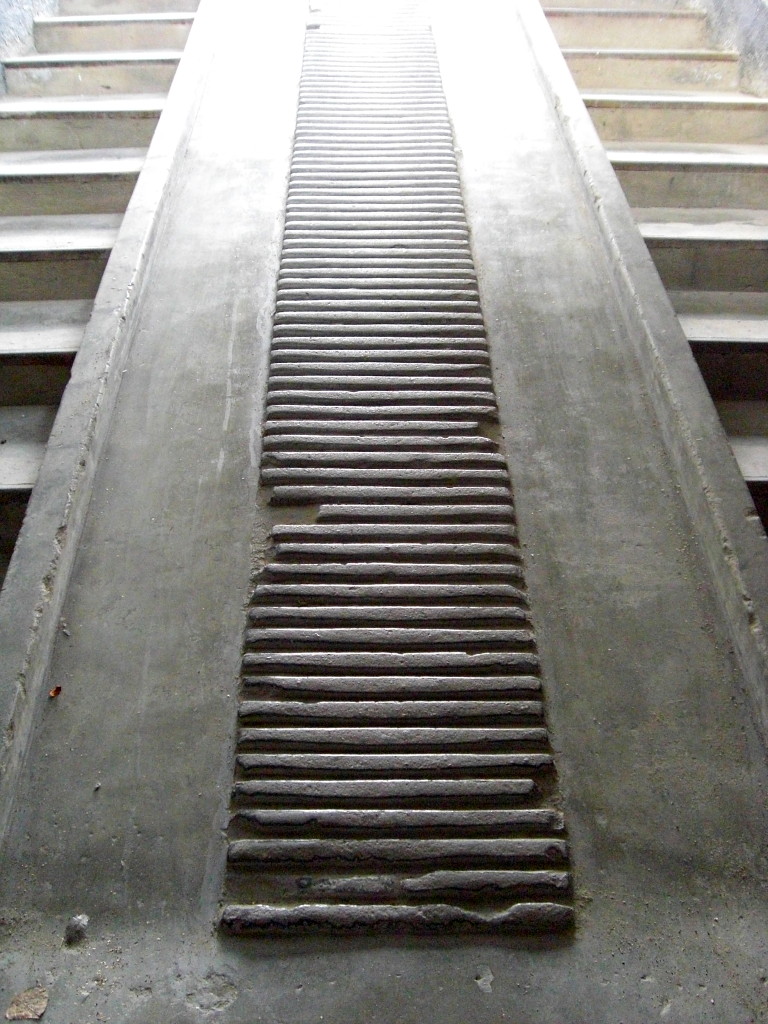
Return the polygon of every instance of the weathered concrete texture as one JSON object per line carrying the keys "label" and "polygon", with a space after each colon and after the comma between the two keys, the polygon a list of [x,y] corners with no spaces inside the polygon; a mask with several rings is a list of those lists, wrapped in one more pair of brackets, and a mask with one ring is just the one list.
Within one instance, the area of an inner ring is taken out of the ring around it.
{"label": "weathered concrete texture", "polygon": [[[234,685],[245,613],[249,536],[256,523],[256,561],[270,520],[256,515],[257,426],[252,418],[265,335],[299,62],[304,4],[217,0],[224,16],[253,19],[225,39],[214,66],[217,87],[202,109],[168,219],[97,485],[52,667],[63,694],[44,704],[3,855],[2,1000],[39,982],[50,990],[46,1022],[98,1021],[181,1024],[279,1022],[545,1024],[749,1023],[768,1020],[767,760],[741,695],[739,671],[641,377],[594,213],[511,8],[479,0],[470,21],[440,2],[442,69],[457,132],[516,500],[574,861],[578,928],[570,938],[387,938],[218,939],[213,933],[224,861],[223,839],[236,711]],[[80,912],[91,918],[84,944],[63,947],[65,923]],[[244,107],[227,123],[233,88]],[[339,521],[337,509],[320,514],[321,522]]]}
{"label": "weathered concrete texture", "polygon": [[720,45],[729,46],[737,50],[740,56],[740,79],[742,88],[761,96],[768,96],[768,6],[764,0],[703,0],[702,5],[707,12],[711,30]]}
{"label": "weathered concrete texture", "polygon": [[58,7],[58,0],[0,0],[0,58],[16,56],[21,53],[30,51],[33,47],[32,32],[32,24],[34,16],[54,13]]}

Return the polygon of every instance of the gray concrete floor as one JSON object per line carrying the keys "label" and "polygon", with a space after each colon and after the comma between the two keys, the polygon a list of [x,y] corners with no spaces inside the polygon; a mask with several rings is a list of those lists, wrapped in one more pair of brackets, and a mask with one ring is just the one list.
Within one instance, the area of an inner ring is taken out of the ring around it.
{"label": "gray concrete floor", "polygon": [[[221,0],[246,23],[219,40],[205,98],[178,176],[100,468],[53,658],[50,682],[63,688],[58,699],[43,698],[5,847],[0,885],[0,1010],[17,991],[37,983],[49,988],[48,1024],[127,1022],[263,1024],[477,1022],[481,1024],[645,1024],[649,1021],[738,1024],[768,1020],[768,835],[766,754],[751,720],[712,588],[647,396],[594,212],[513,11],[489,2],[469,25],[452,5],[440,6],[437,37],[459,150],[520,523],[574,861],[578,912],[576,933],[567,939],[307,939],[290,942],[221,940],[214,929],[222,875],[239,656],[250,564],[258,565],[270,523],[256,488],[261,400],[302,39],[304,4]],[[61,945],[66,920],[79,912],[91,916],[87,943],[70,949]]]}

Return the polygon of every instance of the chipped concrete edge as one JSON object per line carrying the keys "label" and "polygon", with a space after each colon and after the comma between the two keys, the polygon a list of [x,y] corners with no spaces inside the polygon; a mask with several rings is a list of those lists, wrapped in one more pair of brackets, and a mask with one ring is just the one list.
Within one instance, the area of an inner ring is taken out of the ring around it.
{"label": "chipped concrete edge", "polygon": [[715,591],[742,670],[746,695],[763,740],[768,744],[768,543],[713,403],[700,374],[687,341],[596,130],[537,0],[519,0],[516,9],[539,65],[541,77],[549,93],[594,210],[614,270],[615,284],[634,340],[636,354],[667,451],[672,460],[695,535],[699,538]]}
{"label": "chipped concrete edge", "polygon": [[151,271],[155,241],[159,237],[194,121],[210,63],[218,25],[215,0],[202,0],[190,36],[97,293],[93,309],[56,420],[0,597],[0,836],[4,835],[14,801],[15,780],[23,761],[45,691],[53,645],[91,494],[100,453],[108,435],[146,281]]}

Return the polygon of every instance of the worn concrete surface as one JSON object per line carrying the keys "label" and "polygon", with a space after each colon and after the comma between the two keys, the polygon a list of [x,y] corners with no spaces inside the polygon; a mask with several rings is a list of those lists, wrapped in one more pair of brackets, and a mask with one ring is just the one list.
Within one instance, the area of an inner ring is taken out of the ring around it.
{"label": "worn concrete surface", "polygon": [[[224,13],[248,20],[220,49],[165,226],[89,513],[49,677],[63,692],[43,705],[3,852],[0,1010],[16,992],[40,982],[51,990],[45,1022],[294,1023],[325,1021],[557,1024],[669,1022],[735,1024],[768,1020],[768,832],[766,755],[753,727],[713,591],[644,387],[593,209],[512,9],[481,0],[470,23],[457,5],[435,5],[444,78],[460,151],[482,294],[495,363],[503,433],[513,476],[575,864],[579,927],[566,940],[305,940],[289,942],[221,940],[213,931],[221,880],[238,662],[250,557],[257,561],[268,524],[258,502],[256,473],[262,377],[305,10],[304,4],[219,0]],[[91,916],[86,943],[64,948],[65,922],[81,912]]]}
{"label": "worn concrete surface", "polygon": [[707,12],[711,31],[719,45],[731,47],[738,50],[741,58],[740,63],[741,84],[745,90],[761,96],[768,96],[768,7],[763,0],[703,0],[702,6]]}
{"label": "worn concrete surface", "polygon": [[[32,27],[34,17],[55,12],[58,6],[58,0],[0,0],[0,58],[18,55],[21,52],[27,52],[33,48]],[[0,92],[5,90],[0,86]]]}

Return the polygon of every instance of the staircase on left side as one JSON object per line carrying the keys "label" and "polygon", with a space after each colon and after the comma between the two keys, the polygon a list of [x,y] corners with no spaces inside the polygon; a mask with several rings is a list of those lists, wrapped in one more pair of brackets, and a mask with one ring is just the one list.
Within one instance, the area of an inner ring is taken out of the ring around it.
{"label": "staircase on left side", "polygon": [[4,61],[7,92],[0,99],[0,584],[4,578],[62,395],[105,268],[164,103],[194,17],[197,0],[184,2],[188,10],[172,10],[175,0],[63,0],[63,15],[34,20],[35,52]]}

